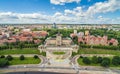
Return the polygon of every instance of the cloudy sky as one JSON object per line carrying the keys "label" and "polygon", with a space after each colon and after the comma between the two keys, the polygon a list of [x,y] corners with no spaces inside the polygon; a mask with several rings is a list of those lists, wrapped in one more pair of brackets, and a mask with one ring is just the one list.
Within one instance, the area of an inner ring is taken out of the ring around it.
{"label": "cloudy sky", "polygon": [[57,23],[61,23],[78,24],[120,24],[120,0],[0,0],[0,23],[53,23],[53,22]]}

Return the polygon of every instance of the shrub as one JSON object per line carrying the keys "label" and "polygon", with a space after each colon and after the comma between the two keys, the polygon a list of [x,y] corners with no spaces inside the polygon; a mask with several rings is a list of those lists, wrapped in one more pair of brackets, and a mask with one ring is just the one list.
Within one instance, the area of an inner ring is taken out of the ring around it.
{"label": "shrub", "polygon": [[74,56],[78,54],[74,52],[73,53],[72,51],[72,56]]}
{"label": "shrub", "polygon": [[41,52],[41,55],[46,56],[46,52]]}
{"label": "shrub", "polygon": [[83,63],[87,64],[91,64],[91,60],[87,57],[84,57],[82,61]]}
{"label": "shrub", "polygon": [[97,60],[98,63],[101,63],[103,59],[101,58],[103,57],[98,57]]}
{"label": "shrub", "polygon": [[11,55],[9,55],[5,58],[10,61],[14,59],[13,58]]}
{"label": "shrub", "polygon": [[5,58],[4,54],[3,56],[2,54],[0,58]]}
{"label": "shrub", "polygon": [[34,55],[34,58],[37,59],[39,57],[36,55]]}
{"label": "shrub", "polygon": [[1,59],[0,60],[0,67],[4,67],[8,65],[9,65],[9,64],[8,60],[7,60],[3,58]]}
{"label": "shrub", "polygon": [[120,64],[120,57],[118,56],[114,56],[112,59],[112,64],[117,66],[118,65]]}
{"label": "shrub", "polygon": [[83,58],[83,56],[80,56],[80,58]]}
{"label": "shrub", "polygon": [[24,55],[21,55],[20,58],[20,60],[24,60],[25,59]]}
{"label": "shrub", "polygon": [[104,60],[101,62],[101,66],[105,67],[109,67],[110,63],[110,59],[106,57],[102,59]]}
{"label": "shrub", "polygon": [[93,56],[92,59],[92,63],[97,64],[98,62],[98,60],[96,56]]}

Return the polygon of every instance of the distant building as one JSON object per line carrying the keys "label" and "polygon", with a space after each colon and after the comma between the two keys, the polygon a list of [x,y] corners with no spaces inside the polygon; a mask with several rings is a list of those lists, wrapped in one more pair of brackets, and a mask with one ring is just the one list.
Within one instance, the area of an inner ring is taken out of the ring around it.
{"label": "distant building", "polygon": [[116,46],[120,43],[117,42],[119,41],[113,38],[110,40],[109,41],[107,36],[100,37],[102,36],[96,36],[98,37],[91,35],[90,35],[89,31],[85,31],[85,35],[84,36],[83,32],[78,32],[80,33],[76,34],[73,33],[69,35],[72,37],[78,36],[78,42],[81,43],[91,45],[106,45],[104,46],[108,45],[112,45]]}
{"label": "distant building", "polygon": [[[77,52],[79,47],[78,45],[74,45],[72,42],[71,38],[64,38],[63,39],[62,34],[58,33],[57,35],[56,33],[56,37],[50,37],[46,39],[44,45],[40,45],[38,48],[40,51],[41,53],[42,51],[46,52],[46,58],[51,60],[48,60],[50,64],[52,64],[54,63],[50,61],[52,60],[53,61],[59,60],[57,59],[61,60],[66,61],[64,60],[69,60],[70,56],[71,58],[72,52],[72,51],[75,52]],[[54,52],[63,52],[66,54],[56,55],[54,54]]]}
{"label": "distant building", "polygon": [[74,34],[77,34],[77,30],[74,30]]}
{"label": "distant building", "polygon": [[48,38],[47,37],[46,42],[47,45],[51,45],[62,46],[60,45],[66,46],[70,46],[72,42],[73,41],[69,38],[62,38],[62,36],[59,32],[56,36],[56,38]]}
{"label": "distant building", "polygon": [[32,30],[30,29],[24,29],[21,31],[26,32],[30,32]]}
{"label": "distant building", "polygon": [[88,36],[89,35],[89,31],[85,31],[85,35]]}
{"label": "distant building", "polygon": [[55,28],[56,30],[57,26],[56,23],[53,23],[52,28]]}
{"label": "distant building", "polygon": [[76,35],[79,37],[83,37],[84,36],[84,32],[80,32]]}

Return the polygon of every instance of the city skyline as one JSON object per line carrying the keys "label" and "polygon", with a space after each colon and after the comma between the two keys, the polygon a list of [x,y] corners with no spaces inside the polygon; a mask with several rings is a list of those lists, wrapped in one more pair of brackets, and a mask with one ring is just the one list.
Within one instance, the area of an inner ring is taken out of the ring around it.
{"label": "city skyline", "polygon": [[119,0],[21,0],[0,0],[0,23],[52,23],[54,22],[59,23],[76,24],[119,24],[120,22],[120,14],[119,16],[120,11],[120,7]]}

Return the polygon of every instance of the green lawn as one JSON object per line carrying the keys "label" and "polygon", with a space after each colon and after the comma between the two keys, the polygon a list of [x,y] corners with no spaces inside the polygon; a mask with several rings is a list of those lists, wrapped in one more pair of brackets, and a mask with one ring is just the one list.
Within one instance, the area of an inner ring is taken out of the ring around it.
{"label": "green lawn", "polygon": [[[93,63],[89,64],[89,65],[82,62],[82,58],[78,58],[77,61],[79,65],[84,66],[102,66],[99,64],[95,64]],[[110,64],[110,67],[113,68],[119,68],[120,70],[120,65],[116,66],[112,64]],[[109,58],[112,60],[112,57]],[[88,58],[91,59],[91,57]]]}
{"label": "green lawn", "polygon": [[39,59],[36,59],[32,57],[25,57],[25,60],[20,60],[19,57],[13,57],[15,58],[11,61],[9,61],[10,66],[11,65],[15,65],[26,64],[38,64],[42,61],[38,58]]}
{"label": "green lawn", "polygon": [[66,53],[64,52],[53,52],[53,54],[60,55],[62,55]]}
{"label": "green lawn", "polygon": [[9,49],[5,50],[0,50],[0,55],[4,55],[13,54],[40,54],[39,50],[36,48],[26,48],[22,49],[17,49],[7,50]]}
{"label": "green lawn", "polygon": [[120,55],[120,51],[118,50],[113,50],[101,49],[94,49],[86,48],[82,48],[84,49],[79,49],[78,54],[107,54],[116,55]]}
{"label": "green lawn", "polygon": [[[100,66],[100,64],[96,64],[90,63],[92,64],[88,65],[82,62],[82,58],[78,58],[77,61],[79,65],[84,66]],[[91,57],[88,58],[91,59]]]}

